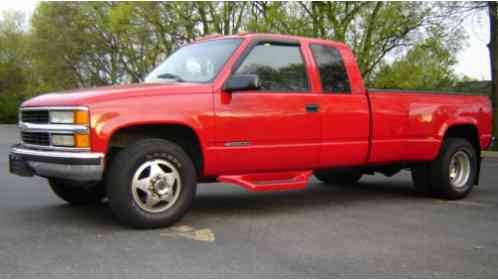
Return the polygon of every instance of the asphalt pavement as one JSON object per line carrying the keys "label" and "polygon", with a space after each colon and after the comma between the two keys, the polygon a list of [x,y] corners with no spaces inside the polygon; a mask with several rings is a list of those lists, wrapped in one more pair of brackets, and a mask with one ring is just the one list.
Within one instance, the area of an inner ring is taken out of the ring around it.
{"label": "asphalt pavement", "polygon": [[389,178],[380,175],[363,177],[359,186],[340,187],[324,185],[312,178],[306,190],[279,192],[250,193],[236,186],[223,184],[200,184],[193,208],[184,219],[172,228],[152,230],[135,230],[123,227],[115,221],[107,205],[76,207],[69,206],[50,192],[46,180],[37,177],[25,178],[7,174],[8,147],[18,140],[18,132],[15,126],[0,125],[0,277],[138,277],[142,278],[159,277],[371,277],[498,277],[498,159],[486,159],[483,165],[481,183],[467,199],[456,201],[446,201],[419,196],[413,191],[408,171]]}

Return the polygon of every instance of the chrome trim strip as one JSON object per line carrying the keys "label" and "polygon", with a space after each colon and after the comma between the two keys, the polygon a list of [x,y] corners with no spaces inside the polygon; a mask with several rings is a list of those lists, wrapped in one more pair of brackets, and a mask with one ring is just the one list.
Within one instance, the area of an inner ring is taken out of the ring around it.
{"label": "chrome trim strip", "polygon": [[72,152],[50,151],[43,151],[35,150],[13,147],[12,152],[23,155],[31,155],[35,156],[54,157],[60,158],[83,159],[98,159],[103,160],[105,156],[103,153],[83,152]]}
{"label": "chrome trim strip", "polygon": [[31,148],[36,150],[47,151],[57,151],[76,152],[85,152],[90,151],[90,148],[81,148],[67,147],[63,147],[48,145],[50,146],[42,145],[38,145],[25,143],[21,140],[23,146],[27,148]]}
{"label": "chrome trim strip", "polygon": [[251,144],[251,142],[249,141],[234,141],[232,142],[228,142],[224,143],[224,146],[227,147],[237,147],[250,146]]}
{"label": "chrome trim strip", "polygon": [[[17,155],[29,166],[34,174],[46,178],[59,178],[85,182],[88,181],[100,181],[103,177],[105,165],[105,155],[102,153],[95,153],[87,152],[83,153],[71,152],[43,151],[27,149],[17,146],[12,146],[10,152],[10,156]],[[22,176],[21,172],[16,174]]]}
{"label": "chrome trim strip", "polygon": [[21,131],[30,132],[39,132],[62,133],[75,133],[73,132],[82,133],[89,133],[89,129],[86,125],[63,124],[39,124],[31,123],[19,122],[19,127]]}

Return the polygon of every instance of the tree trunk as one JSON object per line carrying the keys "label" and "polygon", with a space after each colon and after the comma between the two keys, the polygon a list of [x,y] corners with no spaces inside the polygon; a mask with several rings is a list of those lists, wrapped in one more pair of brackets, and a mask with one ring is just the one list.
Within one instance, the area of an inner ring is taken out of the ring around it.
{"label": "tree trunk", "polygon": [[493,106],[494,134],[497,138],[498,130],[498,95],[497,91],[498,87],[497,85],[498,81],[498,72],[496,68],[498,67],[498,20],[497,16],[498,12],[498,3],[491,0],[488,4],[490,27],[490,41],[488,45],[490,58],[491,72],[491,78],[492,84],[491,101]]}

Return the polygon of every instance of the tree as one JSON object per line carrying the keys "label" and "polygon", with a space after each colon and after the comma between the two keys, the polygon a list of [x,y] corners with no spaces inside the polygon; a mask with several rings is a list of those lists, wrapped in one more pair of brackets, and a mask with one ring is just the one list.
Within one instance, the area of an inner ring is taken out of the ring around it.
{"label": "tree", "polygon": [[17,108],[22,101],[33,92],[36,80],[33,78],[33,74],[28,44],[29,40],[29,35],[25,32],[24,21],[24,14],[17,12],[7,12],[3,14],[3,18],[0,22],[0,114],[0,118],[5,122],[15,122],[17,118]]}
{"label": "tree", "polygon": [[55,5],[51,5],[47,3],[40,3],[37,7],[31,19],[32,37],[32,46],[34,59],[33,63],[42,85],[40,89],[41,92],[54,91],[85,86],[104,84],[101,80],[95,77],[91,78],[88,64],[90,64],[89,60],[85,61],[86,56],[90,56],[93,50],[97,56],[100,52],[96,52],[92,46],[97,43],[92,37],[88,37],[86,33],[89,25],[79,9],[78,4],[66,2]]}
{"label": "tree", "polygon": [[456,30],[458,21],[454,18],[446,16],[446,12],[436,3],[402,2],[303,2],[288,3],[257,1],[251,4],[250,20],[247,27],[249,31],[268,32],[273,32],[316,37],[344,42],[351,47],[357,59],[361,71],[368,84],[385,57],[398,51],[415,46],[419,42],[430,36],[436,31],[440,33],[441,40],[446,41],[458,42],[464,40],[463,32]]}
{"label": "tree", "polygon": [[31,22],[33,31],[33,48],[36,53],[36,64],[40,71],[46,90],[58,90],[68,88],[134,82],[138,82],[159,63],[179,46],[212,32],[227,34],[238,32],[242,25],[243,12],[246,3],[215,2],[211,3],[163,2],[134,3],[128,2],[87,2],[83,3],[66,2],[62,3],[39,3]]}
{"label": "tree", "polygon": [[453,87],[456,83],[458,79],[451,67],[457,64],[456,53],[447,49],[437,37],[431,37],[416,46],[412,49],[403,57],[396,60],[391,64],[386,64],[382,65],[375,78],[374,87],[383,88],[389,88],[430,90],[449,88]]}

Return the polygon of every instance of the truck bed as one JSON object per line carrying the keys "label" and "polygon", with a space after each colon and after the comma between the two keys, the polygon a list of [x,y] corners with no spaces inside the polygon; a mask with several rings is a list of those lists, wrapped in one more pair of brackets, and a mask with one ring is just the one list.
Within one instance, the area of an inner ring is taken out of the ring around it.
{"label": "truck bed", "polygon": [[437,156],[442,139],[448,127],[456,125],[476,125],[479,121],[481,131],[475,132],[480,135],[479,142],[480,148],[485,148],[491,140],[491,104],[488,96],[462,93],[450,93],[404,90],[367,89],[368,95],[371,106],[371,147],[368,162],[372,164],[401,161],[427,161],[432,160]]}

